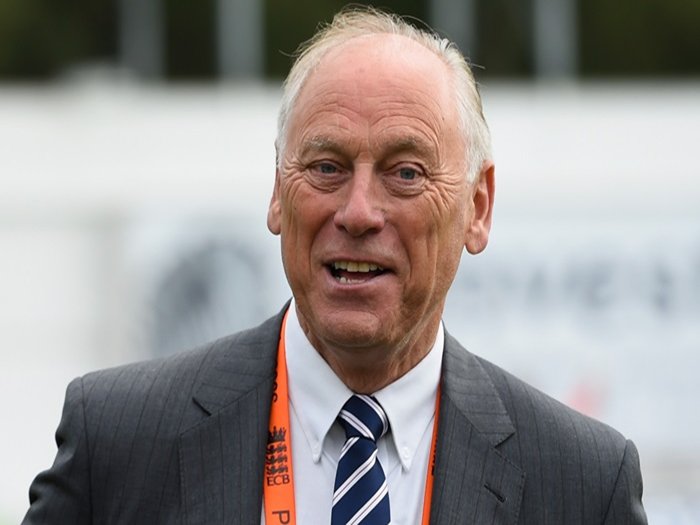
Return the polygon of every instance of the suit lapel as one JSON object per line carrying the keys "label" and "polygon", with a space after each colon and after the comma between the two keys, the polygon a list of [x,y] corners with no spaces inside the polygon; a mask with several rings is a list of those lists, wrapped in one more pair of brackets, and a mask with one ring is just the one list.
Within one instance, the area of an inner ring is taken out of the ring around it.
{"label": "suit lapel", "polygon": [[[210,352],[211,356],[203,367],[194,401],[205,413],[205,419],[180,435],[179,454],[185,524],[258,524],[260,520],[265,448],[280,326],[283,312],[254,330],[216,342]],[[446,333],[435,479],[430,523],[442,525],[468,523],[513,524],[517,521],[525,474],[501,454],[496,447],[514,433],[514,427],[494,386],[479,362]]]}
{"label": "suit lapel", "polygon": [[523,472],[500,453],[496,447],[514,433],[515,429],[493,384],[477,359],[458,344],[453,338],[446,334],[439,423],[431,523],[440,525],[466,523],[512,524],[517,522],[525,476]]}
{"label": "suit lapel", "polygon": [[264,460],[271,395],[273,387],[277,347],[282,316],[281,314],[255,329],[217,342],[210,351],[211,356],[203,367],[200,384],[193,401],[207,414],[203,420],[180,436],[179,450],[184,511],[183,522],[189,525],[200,524],[260,524]]}

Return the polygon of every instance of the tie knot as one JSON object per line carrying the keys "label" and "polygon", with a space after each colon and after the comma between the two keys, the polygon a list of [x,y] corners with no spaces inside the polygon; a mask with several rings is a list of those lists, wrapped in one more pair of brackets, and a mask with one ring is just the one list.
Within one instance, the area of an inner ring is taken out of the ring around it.
{"label": "tie knot", "polygon": [[377,400],[373,397],[365,395],[353,395],[344,405],[339,415],[339,421],[346,433],[346,438],[357,437],[363,437],[371,440],[375,442],[388,431],[388,422],[386,414]]}

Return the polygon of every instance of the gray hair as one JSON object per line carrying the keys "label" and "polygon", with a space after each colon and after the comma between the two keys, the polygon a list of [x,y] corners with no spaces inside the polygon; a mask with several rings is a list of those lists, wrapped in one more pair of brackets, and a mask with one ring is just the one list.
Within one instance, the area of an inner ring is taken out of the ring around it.
{"label": "gray hair", "polygon": [[283,92],[278,121],[278,134],[276,145],[279,164],[283,156],[286,145],[289,119],[297,98],[308,77],[328,51],[356,37],[380,34],[392,34],[406,37],[422,45],[442,59],[453,74],[454,88],[462,132],[465,136],[468,177],[469,182],[475,181],[485,161],[491,158],[490,134],[483,114],[480,94],[469,64],[455,44],[441,37],[431,30],[418,29],[399,16],[370,8],[354,8],[344,10],[336,15],[331,23],[323,27],[308,41],[301,45],[296,59],[283,85]]}

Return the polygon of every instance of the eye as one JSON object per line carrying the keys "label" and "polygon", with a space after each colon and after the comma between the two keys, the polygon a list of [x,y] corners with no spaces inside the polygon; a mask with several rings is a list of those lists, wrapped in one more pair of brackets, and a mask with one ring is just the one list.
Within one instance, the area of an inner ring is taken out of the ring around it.
{"label": "eye", "polygon": [[339,187],[347,179],[350,174],[342,165],[330,160],[319,160],[308,164],[306,170],[306,180],[315,188],[322,191],[333,191]]}
{"label": "eye", "polygon": [[417,170],[413,168],[409,167],[403,167],[398,170],[398,175],[402,180],[411,181],[415,179],[419,175]]}
{"label": "eye", "polygon": [[340,169],[335,163],[326,161],[323,161],[312,164],[309,171],[318,175],[334,175],[339,173]]}
{"label": "eye", "polygon": [[320,173],[325,174],[333,174],[337,172],[338,171],[336,166],[330,163],[328,163],[324,162],[317,165],[316,168]]}
{"label": "eye", "polygon": [[410,196],[419,194],[422,190],[425,182],[427,178],[424,170],[419,166],[412,164],[402,164],[389,169],[384,180],[387,187],[393,194],[404,196]]}

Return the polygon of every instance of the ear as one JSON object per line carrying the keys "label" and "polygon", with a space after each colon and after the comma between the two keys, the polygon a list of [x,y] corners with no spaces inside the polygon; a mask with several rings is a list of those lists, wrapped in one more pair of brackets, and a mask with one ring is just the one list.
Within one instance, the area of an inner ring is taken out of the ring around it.
{"label": "ear", "polygon": [[281,232],[281,206],[279,197],[280,189],[279,191],[280,179],[279,169],[276,168],[274,186],[273,191],[268,210],[267,219],[267,224],[269,231],[275,235],[279,235]]}
{"label": "ear", "polygon": [[472,183],[471,194],[471,214],[465,233],[465,246],[468,252],[472,254],[478,254],[486,248],[491,227],[493,206],[495,193],[495,167],[493,162],[489,160],[484,163],[481,171],[478,176],[476,181]]}

